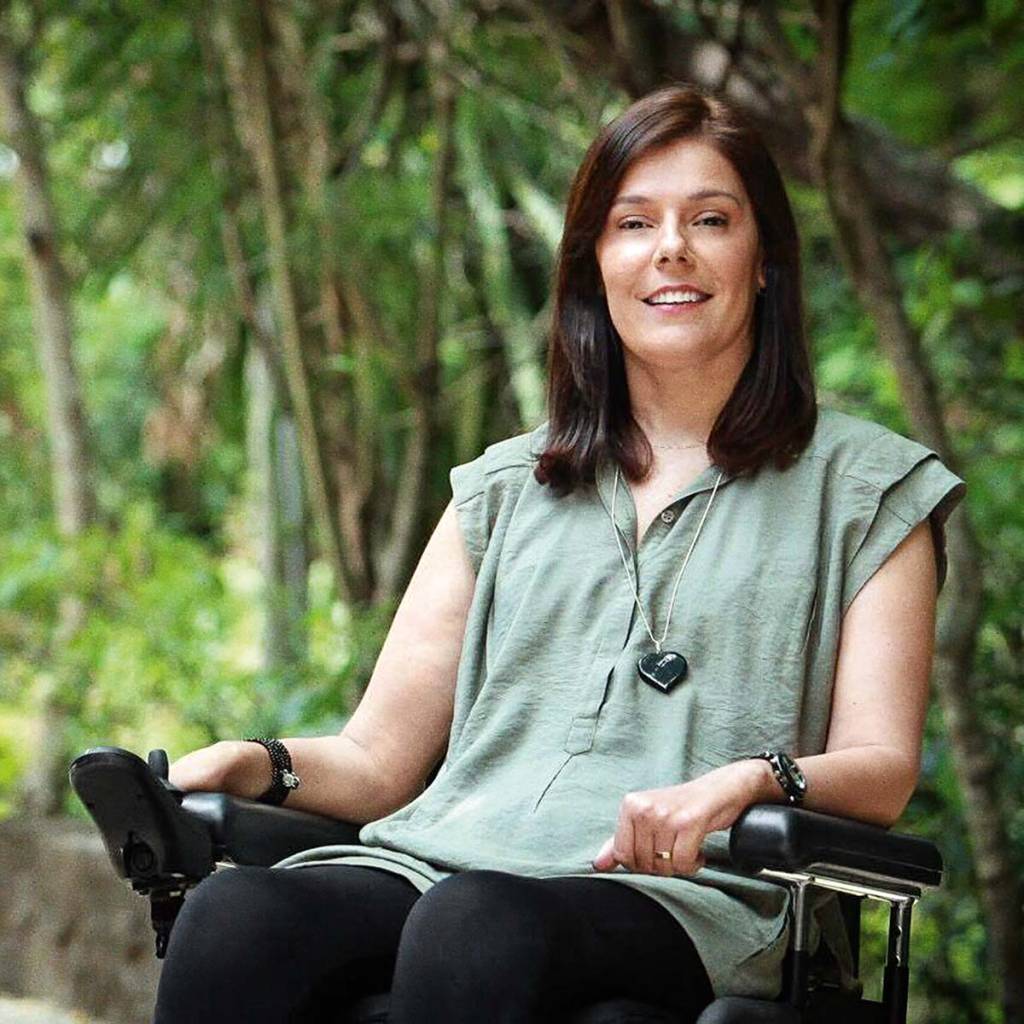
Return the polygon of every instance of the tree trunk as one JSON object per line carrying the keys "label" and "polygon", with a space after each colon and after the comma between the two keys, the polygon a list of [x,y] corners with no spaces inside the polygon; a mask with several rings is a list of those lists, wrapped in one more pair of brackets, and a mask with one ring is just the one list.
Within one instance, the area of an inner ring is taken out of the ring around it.
{"label": "tree trunk", "polygon": [[[980,894],[988,926],[993,977],[1001,980],[1003,1008],[1007,1024],[1024,1024],[1024,893],[1016,876],[1006,810],[1001,806],[996,769],[986,743],[985,730],[974,705],[972,689],[981,684],[972,671],[983,608],[982,556],[965,507],[953,515],[948,525],[949,580],[952,588],[940,613],[934,678],[949,735],[973,849]],[[817,130],[812,150],[835,230],[839,252],[863,306],[876,322],[880,347],[895,370],[903,401],[916,435],[956,471],[959,463],[949,443],[935,380],[925,358],[920,338],[905,314],[900,283],[884,243],[879,215],[864,198],[870,193],[850,129],[843,117],[840,100],[850,4],[832,1],[822,4],[822,48],[816,106],[810,113]]]}
{"label": "tree trunk", "polygon": [[256,539],[263,582],[264,621],[261,660],[264,671],[275,673],[306,662],[307,648],[304,618],[307,604],[308,558],[305,541],[306,513],[301,474],[302,458],[295,421],[286,407],[287,393],[278,355],[273,314],[269,298],[258,294],[245,252],[237,213],[246,175],[233,137],[215,50],[205,15],[198,11],[196,25],[203,58],[209,147],[222,192],[221,243],[233,286],[238,314],[249,335],[249,348],[246,355],[247,411],[246,433],[247,455],[258,535]]}
{"label": "tree trunk", "polygon": [[[332,487],[333,508],[348,576],[349,599],[356,603],[373,602],[379,586],[378,563],[370,529],[369,502],[376,489],[377,408],[363,409],[356,393],[359,355],[343,333],[341,293],[345,284],[339,271],[335,219],[328,197],[328,175],[340,162],[331,141],[332,131],[321,93],[314,84],[318,76],[311,65],[316,56],[308,51],[291,5],[280,3],[267,6],[267,23],[274,41],[268,44],[276,89],[270,94],[293,114],[288,123],[290,131],[282,149],[291,156],[287,171],[293,181],[300,182],[305,210],[315,230],[317,241],[317,282],[307,284],[310,313],[321,329],[323,352],[327,358],[350,357],[352,376],[335,375],[317,382],[316,406],[321,417],[327,473]],[[341,182],[336,177],[332,183],[336,194]],[[343,267],[346,278],[351,268]]]}
{"label": "tree trunk", "polygon": [[44,379],[47,416],[47,433],[51,448],[52,481],[56,519],[61,533],[68,537],[78,535],[93,519],[95,503],[91,487],[86,424],[73,351],[73,321],[66,276],[59,253],[57,219],[50,195],[47,170],[39,128],[25,101],[23,77],[17,55],[0,33],[0,104],[7,143],[17,154],[19,163],[15,178],[20,200],[20,219],[36,326],[37,354]]}
{"label": "tree trunk", "polygon": [[474,105],[471,99],[461,109],[457,135],[464,190],[473,215],[482,252],[482,267],[488,313],[502,339],[511,373],[511,382],[522,426],[537,426],[544,414],[544,372],[540,356],[541,348],[532,324],[525,314],[525,303],[517,297],[514,265],[509,250],[507,229],[496,186],[486,171],[480,144],[479,129],[473,117]]}
{"label": "tree trunk", "polygon": [[294,422],[282,411],[265,350],[258,344],[248,349],[245,373],[248,393],[247,444],[260,564],[263,580],[263,604],[264,614],[262,666],[266,672],[279,673],[301,665],[307,656],[303,619],[306,609],[306,558],[303,532],[303,499],[300,475],[296,471],[300,463]]}
{"label": "tree trunk", "polygon": [[453,413],[448,425],[454,444],[454,460],[457,465],[475,458],[482,451],[488,436],[489,417],[495,404],[495,392],[498,375],[496,368],[500,334],[489,318],[481,269],[474,258],[470,247],[464,247],[463,254],[465,276],[476,299],[480,326],[475,332],[486,339],[478,352],[471,352],[469,364],[452,386],[453,398]]}
{"label": "tree trunk", "polygon": [[236,129],[256,168],[267,247],[284,374],[297,427],[308,496],[323,555],[331,569],[338,594],[347,600],[350,588],[325,469],[326,461],[314,414],[314,400],[308,373],[298,296],[288,247],[289,223],[282,153],[268,86],[269,67],[264,35],[266,17],[262,4],[254,8],[235,5],[234,11],[224,8],[217,11],[214,35],[223,57]]}
{"label": "tree trunk", "polygon": [[[59,253],[57,219],[50,192],[41,132],[25,98],[25,83],[19,57],[4,34],[0,31],[0,110],[6,140],[20,160],[15,178],[20,200],[20,217],[35,324],[37,356],[44,380],[48,439],[50,448],[54,512],[59,532],[67,541],[79,536],[95,518],[86,422],[73,352],[73,320],[66,275]],[[53,816],[61,811],[67,787],[66,769],[68,758],[65,737],[68,709],[60,690],[79,686],[79,681],[58,676],[40,683],[36,698],[38,719],[34,758],[21,781],[17,804],[24,813]],[[59,602],[58,625],[52,644],[52,656],[59,671],[66,671],[61,654],[84,623],[85,611],[77,595],[65,594]]]}
{"label": "tree trunk", "polygon": [[432,180],[433,246],[420,278],[419,297],[420,318],[416,342],[416,372],[413,384],[410,428],[406,441],[402,470],[395,499],[389,539],[381,558],[374,600],[389,601],[399,596],[411,574],[412,562],[420,546],[429,479],[430,460],[436,435],[436,422],[440,380],[438,355],[441,327],[441,309],[448,230],[447,203],[454,156],[453,131],[457,88],[447,66],[449,57],[447,31],[451,8],[446,4],[432,50],[431,80],[439,145]]}

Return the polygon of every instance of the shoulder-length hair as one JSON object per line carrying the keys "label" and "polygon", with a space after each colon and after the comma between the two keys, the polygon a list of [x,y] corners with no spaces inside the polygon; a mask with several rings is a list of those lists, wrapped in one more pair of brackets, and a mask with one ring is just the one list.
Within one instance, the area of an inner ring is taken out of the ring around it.
{"label": "shoulder-length hair", "polygon": [[713,145],[735,167],[751,200],[764,259],[766,287],[755,299],[753,351],[711,431],[707,448],[713,463],[731,475],[751,474],[769,462],[783,470],[805,449],[815,429],[817,411],[813,374],[804,330],[798,232],[780,172],[760,136],[733,107],[715,95],[686,84],[672,84],[639,99],[601,131],[588,150],[572,182],[554,276],[555,293],[548,359],[548,432],[545,449],[534,471],[537,479],[561,495],[594,480],[600,458],[616,460],[629,480],[644,480],[653,465],[653,451],[630,410],[621,340],[610,318],[594,249],[623,176],[635,160],[681,138],[693,138]]}

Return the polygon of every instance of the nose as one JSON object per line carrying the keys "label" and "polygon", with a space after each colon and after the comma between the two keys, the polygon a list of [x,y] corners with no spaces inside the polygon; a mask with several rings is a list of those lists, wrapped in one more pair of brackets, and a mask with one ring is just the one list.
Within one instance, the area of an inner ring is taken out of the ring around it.
{"label": "nose", "polygon": [[659,265],[668,260],[682,259],[687,260],[693,259],[686,236],[677,227],[667,224],[659,237],[658,242],[655,261]]}

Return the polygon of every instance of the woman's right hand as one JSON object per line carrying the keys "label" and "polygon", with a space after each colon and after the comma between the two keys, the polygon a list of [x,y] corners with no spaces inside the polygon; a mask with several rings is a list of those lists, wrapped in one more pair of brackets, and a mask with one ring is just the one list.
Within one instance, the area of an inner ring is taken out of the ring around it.
{"label": "woman's right hand", "polygon": [[267,752],[260,744],[243,741],[220,741],[209,746],[190,752],[170,765],[168,781],[183,791],[200,791],[223,792],[249,799],[256,799],[271,785],[272,769]]}

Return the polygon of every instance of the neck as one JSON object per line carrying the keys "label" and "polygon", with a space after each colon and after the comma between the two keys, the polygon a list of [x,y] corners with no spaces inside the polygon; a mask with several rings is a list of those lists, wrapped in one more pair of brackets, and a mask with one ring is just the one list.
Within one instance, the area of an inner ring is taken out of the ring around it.
{"label": "neck", "polygon": [[687,365],[655,366],[635,359],[625,352],[627,384],[633,416],[651,443],[679,446],[706,442],[720,413],[733,391],[749,355],[749,348],[730,346],[720,357]]}

